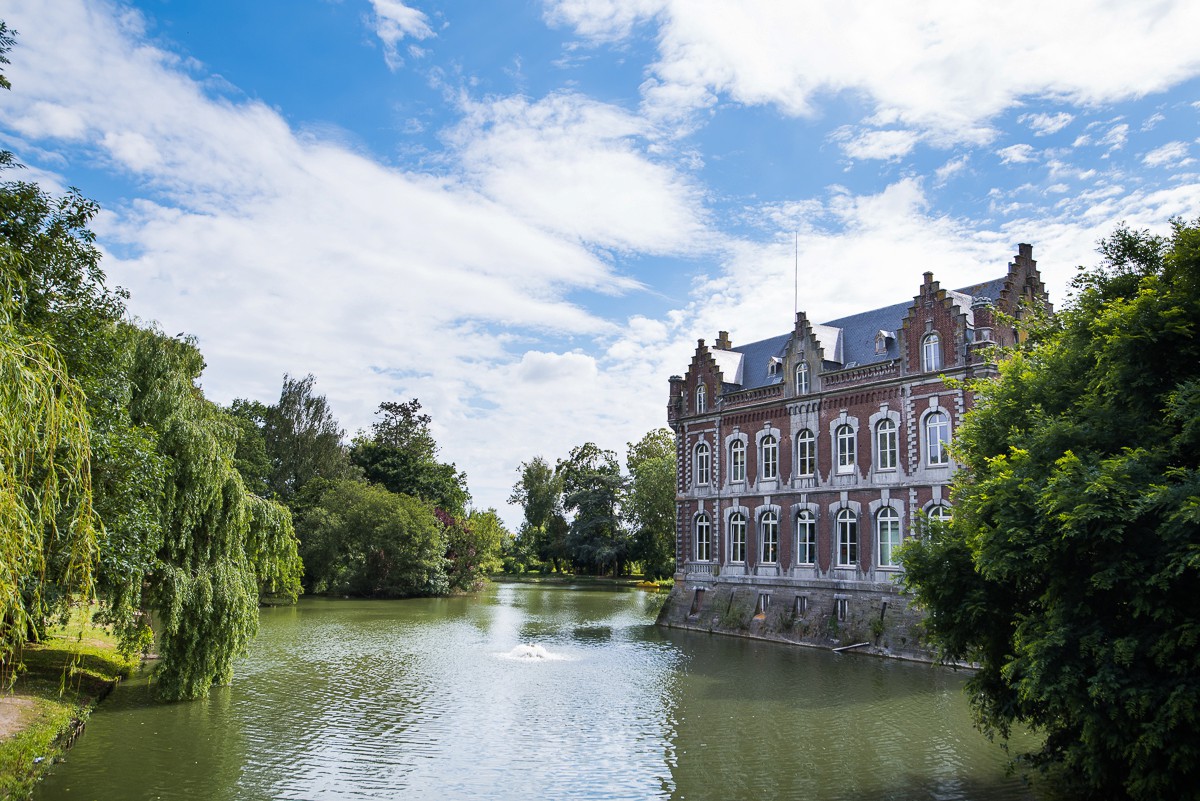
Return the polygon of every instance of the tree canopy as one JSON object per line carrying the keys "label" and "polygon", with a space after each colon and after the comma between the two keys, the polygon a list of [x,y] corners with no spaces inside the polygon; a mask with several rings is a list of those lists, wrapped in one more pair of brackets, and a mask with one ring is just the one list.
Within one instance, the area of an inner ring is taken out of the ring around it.
{"label": "tree canopy", "polygon": [[660,428],[648,433],[637,443],[629,443],[626,461],[630,476],[624,510],[632,531],[631,556],[642,563],[643,575],[648,578],[659,578],[673,575],[675,568],[675,449],[674,435],[669,429]]}
{"label": "tree canopy", "polygon": [[1169,238],[1121,228],[1101,244],[1102,265],[1078,274],[1073,301],[1053,319],[1035,325],[1028,340],[999,364],[999,378],[974,386],[977,401],[957,433],[957,452],[963,468],[955,479],[953,521],[934,526],[903,553],[907,584],[928,612],[928,631],[947,656],[979,663],[968,688],[983,726],[1004,735],[1017,722],[1046,733],[1045,745],[1035,758],[1079,794],[1092,797],[1149,799],[1193,795],[1200,772],[1200,516],[1200,228],[1176,221]]}

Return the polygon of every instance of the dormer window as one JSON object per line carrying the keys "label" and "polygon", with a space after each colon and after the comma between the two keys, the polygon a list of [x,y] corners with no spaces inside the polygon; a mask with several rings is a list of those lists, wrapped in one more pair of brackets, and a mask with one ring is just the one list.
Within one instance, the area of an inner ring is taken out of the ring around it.
{"label": "dormer window", "polygon": [[878,356],[886,356],[888,351],[889,342],[895,339],[895,333],[891,331],[878,330],[875,340],[875,354]]}
{"label": "dormer window", "polygon": [[777,357],[771,357],[768,364],[768,376],[776,376],[779,374],[782,364],[782,360]]}
{"label": "dormer window", "polygon": [[697,387],[696,394],[696,402],[695,407],[697,415],[706,411],[706,386],[702,384]]}
{"label": "dormer window", "polygon": [[798,395],[804,395],[808,394],[810,390],[809,377],[809,368],[806,362],[802,362],[796,367],[795,374],[795,393]]}

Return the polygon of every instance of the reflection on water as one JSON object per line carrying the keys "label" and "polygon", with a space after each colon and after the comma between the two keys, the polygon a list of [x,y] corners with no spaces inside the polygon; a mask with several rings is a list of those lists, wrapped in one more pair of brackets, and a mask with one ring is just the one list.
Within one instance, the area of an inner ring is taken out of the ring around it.
{"label": "reflection on water", "polygon": [[654,593],[505,584],[469,598],[393,601],[304,600],[298,607],[263,610],[261,632],[250,655],[238,664],[234,684],[197,703],[165,705],[150,703],[144,681],[125,684],[98,710],[77,746],[40,786],[35,799],[397,799],[404,798],[725,799],[750,797],[824,799],[1026,799],[1022,781],[1005,777],[1003,752],[972,729],[959,674],[939,668],[686,632],[663,632],[651,626],[658,600]]}

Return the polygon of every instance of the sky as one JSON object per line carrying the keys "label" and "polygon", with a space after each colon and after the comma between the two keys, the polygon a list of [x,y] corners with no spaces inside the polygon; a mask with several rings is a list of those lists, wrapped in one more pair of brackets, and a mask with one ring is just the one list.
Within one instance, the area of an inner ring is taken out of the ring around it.
{"label": "sky", "polygon": [[926,269],[948,289],[1002,275],[1020,242],[1031,243],[1053,302],[1062,304],[1077,266],[1097,264],[1096,243],[1121,223],[1165,233],[1172,217],[1200,218],[1200,4],[1190,0],[1015,0],[1005,3],[760,0],[144,0],[5,0],[0,15],[18,35],[0,104],[0,143],[27,165],[20,175],[58,193],[73,185],[103,207],[94,224],[110,284],[130,290],[129,311],[142,321],[195,336],[208,362],[201,386],[212,401],[277,400],[283,376],[311,374],[349,436],[369,426],[379,402],[417,397],[431,417],[441,456],[466,472],[476,508],[496,507],[514,529],[521,512],[505,503],[521,463],[541,454],[552,463],[588,440],[617,452],[665,422],[669,375],[685,373],[697,341],[727,329],[736,345],[788,332],[798,307],[820,322],[915,296]]}

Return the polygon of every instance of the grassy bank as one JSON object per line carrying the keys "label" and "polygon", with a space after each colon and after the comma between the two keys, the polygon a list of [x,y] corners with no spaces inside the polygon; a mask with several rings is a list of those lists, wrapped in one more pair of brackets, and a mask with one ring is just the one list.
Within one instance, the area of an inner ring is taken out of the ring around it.
{"label": "grassy bank", "polygon": [[26,646],[23,655],[23,667],[11,689],[0,696],[0,799],[28,799],[38,777],[74,740],[96,703],[105,696],[120,679],[131,674],[138,661],[121,656],[117,651],[115,638],[103,628],[95,625],[81,612],[67,626],[50,631],[43,643]]}

